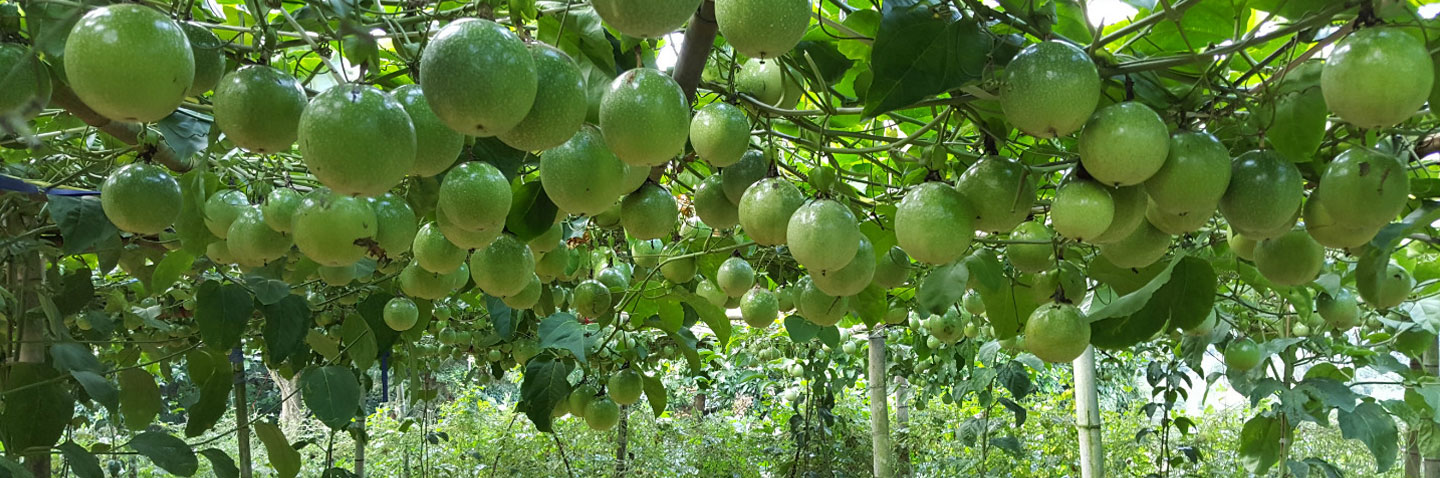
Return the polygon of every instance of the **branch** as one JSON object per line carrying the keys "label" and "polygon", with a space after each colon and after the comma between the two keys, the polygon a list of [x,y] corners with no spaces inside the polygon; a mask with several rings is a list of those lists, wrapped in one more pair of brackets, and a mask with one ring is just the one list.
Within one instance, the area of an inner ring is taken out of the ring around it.
{"label": "branch", "polygon": [[[54,85],[51,99],[54,104],[65,110],[86,124],[96,128],[125,143],[133,146],[140,143],[140,137],[145,128],[143,124],[114,121],[101,115],[83,103],[68,86],[56,81]],[[186,172],[193,168],[192,162],[184,158],[180,158],[162,137],[155,143],[152,160],[177,172]]]}
{"label": "branch", "polygon": [[705,0],[690,20],[674,71],[673,77],[685,93],[689,101],[694,102],[698,85],[715,39],[718,26],[715,20],[714,5],[713,0]]}

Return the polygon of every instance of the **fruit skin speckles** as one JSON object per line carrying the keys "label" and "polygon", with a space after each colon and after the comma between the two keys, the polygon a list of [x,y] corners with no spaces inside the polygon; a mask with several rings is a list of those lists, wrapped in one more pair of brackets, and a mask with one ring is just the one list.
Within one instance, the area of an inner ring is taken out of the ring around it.
{"label": "fruit skin speckles", "polygon": [[1080,129],[1091,116],[1099,102],[1101,84],[1096,66],[1083,51],[1071,44],[1054,41],[1047,41],[1028,46],[1015,57],[1005,69],[1000,97],[1001,106],[1007,121],[1028,134],[1042,138],[1050,138],[1068,135]]}

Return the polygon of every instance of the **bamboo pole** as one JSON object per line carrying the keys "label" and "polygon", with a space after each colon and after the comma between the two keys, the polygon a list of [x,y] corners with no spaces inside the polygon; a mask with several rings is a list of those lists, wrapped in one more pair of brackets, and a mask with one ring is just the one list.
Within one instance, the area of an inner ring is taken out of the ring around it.
{"label": "bamboo pole", "polygon": [[893,448],[889,429],[888,398],[886,372],[886,348],[883,330],[879,329],[873,331],[869,337],[869,359],[868,382],[869,405],[872,442],[873,470],[874,476],[881,478],[894,478]]}
{"label": "bamboo pole", "polygon": [[1079,433],[1081,478],[1104,478],[1104,456],[1101,432],[1101,426],[1095,370],[1094,347],[1089,347],[1082,355],[1073,362],[1075,382],[1076,411],[1077,427]]}

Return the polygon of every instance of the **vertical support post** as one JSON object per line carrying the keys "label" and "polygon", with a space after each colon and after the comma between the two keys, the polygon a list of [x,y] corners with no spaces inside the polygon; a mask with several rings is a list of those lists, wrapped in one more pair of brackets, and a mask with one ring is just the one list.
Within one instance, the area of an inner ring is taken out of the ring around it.
{"label": "vertical support post", "polygon": [[235,414],[237,425],[236,432],[239,461],[240,478],[252,478],[253,470],[250,443],[250,432],[244,357],[242,347],[237,346],[230,352],[230,360],[232,367]]}
{"label": "vertical support post", "polygon": [[718,26],[715,20],[714,4],[713,0],[704,0],[697,12],[691,17],[674,70],[673,78],[681,87],[690,102],[694,102],[699,82],[717,33]]}
{"label": "vertical support post", "polygon": [[356,425],[357,429],[352,433],[355,445],[355,462],[354,473],[357,478],[365,478],[365,449],[368,438],[366,427],[366,417],[358,417]]}
{"label": "vertical support post", "polygon": [[895,478],[895,467],[893,461],[893,449],[890,434],[888,406],[888,388],[886,369],[887,364],[885,335],[882,327],[873,330],[869,336],[868,357],[868,385],[870,420],[872,441],[873,475],[879,478]]}
{"label": "vertical support post", "polygon": [[[896,418],[897,424],[896,428],[902,437],[908,433],[909,423],[909,411],[910,385],[904,376],[895,376],[896,388]],[[910,449],[902,443],[896,448],[897,462],[896,477],[902,477],[911,476],[911,462]]]}
{"label": "vertical support post", "polygon": [[615,473],[616,478],[623,478],[627,477],[628,432],[628,422],[629,406],[621,406],[621,413],[617,428],[617,443]]}
{"label": "vertical support post", "polygon": [[[25,258],[12,257],[11,264],[14,270],[17,295],[21,321],[20,339],[17,356],[18,362],[44,364],[46,357],[46,338],[45,334],[46,322],[44,318],[26,313],[39,304],[38,294],[43,282],[44,266],[40,256],[36,254]],[[51,477],[51,454],[47,451],[24,455],[25,466],[35,478],[47,478]]]}
{"label": "vertical support post", "polygon": [[[1426,374],[1432,376],[1440,375],[1440,342],[1432,343],[1430,348],[1423,355],[1423,366]],[[1432,455],[1427,455],[1423,457],[1423,476],[1426,478],[1440,478],[1440,456]]]}
{"label": "vertical support post", "polygon": [[1104,478],[1104,457],[1101,432],[1101,426],[1095,370],[1094,347],[1088,347],[1086,351],[1073,362],[1075,382],[1076,412],[1077,426],[1079,433],[1081,476],[1085,478]]}

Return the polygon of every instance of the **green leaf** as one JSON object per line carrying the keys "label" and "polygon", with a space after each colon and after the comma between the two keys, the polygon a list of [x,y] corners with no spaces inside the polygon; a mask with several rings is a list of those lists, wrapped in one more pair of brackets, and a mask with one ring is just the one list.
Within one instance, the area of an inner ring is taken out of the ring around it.
{"label": "green leaf", "polygon": [[552,414],[557,403],[567,398],[572,388],[567,378],[572,369],[569,362],[558,360],[553,354],[545,353],[533,358],[526,364],[523,381],[521,385],[521,409],[540,431],[548,433],[552,432]]}
{"label": "green leaf", "polygon": [[683,325],[685,313],[681,303],[668,297],[657,300],[657,309],[658,321],[655,325],[657,328],[668,333],[674,333],[679,331]]}
{"label": "green leaf", "polygon": [[10,363],[3,385],[5,406],[0,415],[0,439],[6,450],[18,451],[36,448],[48,449],[58,442],[74,414],[75,400],[62,382],[55,380],[60,374],[48,365],[36,363]]}
{"label": "green leaf", "polygon": [[540,322],[537,331],[541,348],[548,348],[569,350],[579,362],[586,363],[587,346],[583,327],[579,323],[574,315],[566,312],[559,312]]}
{"label": "green leaf", "polygon": [[1280,460],[1281,447],[1275,446],[1283,440],[1288,440],[1292,438],[1293,431],[1285,425],[1285,421],[1276,417],[1258,415],[1246,422],[1240,433],[1240,442],[1238,451],[1243,467],[1252,473],[1259,475],[1263,475]]}
{"label": "green leaf", "polygon": [[1355,407],[1354,412],[1338,411],[1338,421],[1343,437],[1347,439],[1357,439],[1364,443],[1374,456],[1376,461],[1377,472],[1384,473],[1394,465],[1398,452],[1398,432],[1393,419],[1383,407],[1373,402],[1365,402]]}
{"label": "green leaf", "polygon": [[258,422],[253,425],[254,431],[265,447],[271,465],[280,478],[296,478],[301,468],[301,455],[288,441],[283,432],[277,425],[266,422]]}
{"label": "green leaf", "polygon": [[851,299],[850,303],[856,314],[868,327],[873,327],[883,321],[889,309],[885,292],[879,285],[871,284]]}
{"label": "green leaf", "polygon": [[211,464],[212,471],[216,477],[225,478],[238,478],[240,474],[234,460],[223,451],[216,448],[208,448],[200,452]]}
{"label": "green leaf", "polygon": [[156,384],[153,376],[147,371],[137,368],[133,368],[120,371],[118,375],[120,412],[123,418],[126,428],[135,431],[144,430],[160,412],[164,402],[160,391]]}
{"label": "green leaf", "polygon": [[1016,400],[1020,400],[1029,395],[1032,391],[1032,386],[1029,374],[1024,364],[1018,361],[1013,360],[1001,366],[997,375],[997,379],[1001,385],[1007,389]]}
{"label": "green leaf", "polygon": [[306,334],[313,324],[312,313],[305,299],[299,296],[290,295],[274,304],[264,306],[265,323],[262,333],[266,346],[268,362],[272,365],[276,365],[297,353],[304,351]]}
{"label": "green leaf", "polygon": [[184,161],[197,152],[207,148],[213,119],[185,109],[179,109],[154,124],[155,129],[160,132],[166,143],[174,152],[177,158]]}
{"label": "green leaf", "polygon": [[654,415],[657,419],[663,414],[667,407],[668,393],[663,383],[659,378],[648,374],[642,375],[642,383],[645,395],[652,409]]}
{"label": "green leaf", "polygon": [[1053,30],[1056,34],[1082,44],[1087,44],[1093,40],[1085,15],[1085,9],[1075,0],[1055,0],[1057,20]]}
{"label": "green leaf", "polygon": [[1091,279],[1111,287],[1117,295],[1124,295],[1134,292],[1149,283],[1161,272],[1167,268],[1169,264],[1164,262],[1158,262],[1141,269],[1123,268],[1114,265],[1102,255],[1098,255],[1088,264],[1087,273]]}
{"label": "green leaf", "polygon": [[[808,73],[811,69],[807,59],[812,59],[819,70],[820,77],[824,79],[827,84],[832,85],[841,79],[854,63],[838,49],[836,42],[826,41],[812,41],[806,40],[800,42],[795,48],[795,55],[799,60],[800,68]],[[809,74],[813,77],[814,73]]]}
{"label": "green leaf", "polygon": [[372,329],[366,320],[358,314],[349,314],[343,321],[341,325],[342,348],[358,370],[368,370],[374,363],[378,357],[378,347],[375,337],[372,333]]}
{"label": "green leaf", "polygon": [[[1140,310],[1127,316],[1105,319],[1091,323],[1092,334],[1091,343],[1099,348],[1115,349],[1128,347],[1148,339],[1161,330],[1168,328],[1188,329],[1202,323],[1213,309],[1218,279],[1213,269],[1207,261],[1194,257],[1185,257],[1170,270],[1169,280],[1154,293]],[[1116,301],[1133,296],[1135,292]]]}
{"label": "green leaf", "polygon": [[1087,317],[1093,322],[1111,318],[1127,316],[1140,311],[1157,291],[1170,281],[1174,270],[1184,256],[1179,254],[1169,262],[1167,266],[1158,273],[1144,286],[1132,292],[1119,297],[1099,310],[1091,311]]}
{"label": "green leaf", "polygon": [[686,297],[685,302],[682,306],[692,308],[699,317],[715,334],[721,349],[728,349],[729,340],[733,331],[733,326],[725,310],[696,295],[691,294]]}
{"label": "green leaf", "polygon": [[208,244],[217,240],[204,223],[203,206],[208,196],[216,187],[211,184],[218,184],[218,178],[202,169],[195,169],[182,175],[179,180],[181,186],[182,198],[181,212],[173,226],[181,241],[183,250],[196,257],[204,255]]}
{"label": "green leaf", "polygon": [[794,343],[803,343],[815,338],[822,328],[798,315],[792,315],[785,318],[783,323],[788,335]]}
{"label": "green leaf", "polygon": [[839,330],[836,326],[833,325],[821,327],[816,337],[821,343],[832,348],[838,348],[840,344]]}
{"label": "green leaf", "polygon": [[300,381],[302,399],[321,422],[333,429],[341,429],[348,425],[356,415],[361,402],[362,394],[358,381],[349,368],[338,366],[326,366],[306,370],[302,375]]}
{"label": "green leaf", "polygon": [[233,386],[233,379],[227,354],[199,349],[186,355],[187,367],[192,382],[199,386],[201,396],[187,409],[188,415],[185,431],[186,437],[196,437],[211,429],[229,410],[229,403]]}
{"label": "green leaf", "polygon": [[47,206],[51,219],[59,228],[63,239],[62,251],[67,254],[75,254],[84,252],[118,234],[117,230],[104,214],[98,196],[74,196],[48,195]]}
{"label": "green leaf", "polygon": [[[255,298],[262,306],[274,304],[287,297],[292,295],[290,284],[284,281],[255,274],[249,274],[244,277],[246,285],[255,293]],[[284,264],[277,261],[276,264]]]}
{"label": "green leaf", "polygon": [[140,454],[149,458],[157,466],[173,474],[181,476],[193,476],[198,470],[198,458],[187,443],[178,438],[163,432],[152,431],[142,433],[134,437],[129,443],[130,447]]}
{"label": "green leaf", "polygon": [[[569,15],[543,15],[537,21],[538,29],[537,38],[560,49],[578,61],[587,60],[599,70],[611,72],[616,71],[615,51],[600,18],[593,8],[587,5],[569,8]],[[550,4],[553,9],[558,2],[542,2],[541,10],[547,9],[544,4]],[[565,9],[565,5],[559,5],[561,10]],[[565,22],[562,27],[562,16]]]}
{"label": "green leaf", "polygon": [[963,260],[965,267],[975,278],[975,288],[979,293],[986,310],[986,316],[995,332],[997,339],[1005,339],[1017,335],[1021,330],[1024,323],[1040,304],[1027,289],[1018,289],[1014,281],[1005,279],[1002,266],[992,251],[983,249]]}
{"label": "green leaf", "polygon": [[967,267],[969,260],[936,267],[923,279],[916,293],[916,299],[922,311],[932,314],[943,314],[945,310],[959,303],[966,291],[966,285],[969,281],[969,271]]}
{"label": "green leaf", "polygon": [[245,288],[237,284],[227,284],[221,285],[219,281],[206,281],[199,286],[196,295],[196,306],[194,316],[201,335],[208,347],[214,350],[229,350],[239,345],[247,324],[254,308],[254,300]]}
{"label": "green leaf", "polygon": [[1361,397],[1352,391],[1347,385],[1335,379],[1319,377],[1310,377],[1307,371],[1307,378],[1295,387],[1318,398],[1328,407],[1336,408],[1343,412],[1351,412],[1355,410],[1357,400]]}
{"label": "green leaf", "polygon": [[1313,160],[1323,141],[1329,113],[1319,85],[1320,72],[1323,66],[1322,62],[1315,60],[1304,64],[1292,70],[1272,93],[1272,101],[1261,104],[1254,110],[1258,128],[1265,132],[1265,137],[1273,148],[1292,162],[1305,162]]}
{"label": "green leaf", "polygon": [[4,457],[0,457],[0,478],[34,478],[34,475],[25,467],[13,460]]}
{"label": "green leaf", "polygon": [[503,339],[508,341],[514,338],[515,327],[514,320],[515,311],[505,304],[503,300],[499,298],[488,295],[485,295],[485,305],[497,334]]}
{"label": "green leaf", "polygon": [[673,340],[688,362],[691,374],[699,373],[701,365],[697,345],[698,341],[691,330],[688,328],[681,328],[677,333],[666,334]]}
{"label": "green leaf", "polygon": [[193,254],[183,249],[169,252],[156,266],[151,278],[149,292],[152,296],[161,294],[165,292],[178,281],[180,277],[191,269],[197,256]]}
{"label": "green leaf", "polygon": [[88,450],[72,441],[68,441],[58,446],[58,447],[66,462],[77,477],[82,478],[105,478],[105,474],[100,467],[98,459]]}
{"label": "green leaf", "polygon": [[70,316],[83,310],[91,303],[95,296],[94,286],[92,280],[92,271],[88,268],[81,268],[73,271],[62,278],[60,291],[54,297],[54,301],[61,316]]}
{"label": "green leaf", "polygon": [[388,293],[378,292],[371,294],[356,306],[357,310],[369,325],[371,332],[375,339],[376,349],[376,359],[381,352],[390,350],[395,342],[400,337],[400,333],[391,328],[384,322],[383,313],[385,306],[394,296]]}
{"label": "green leaf", "polygon": [[[867,93],[863,116],[870,117],[909,105],[923,98],[952,90],[979,79],[984,72],[993,44],[993,38],[981,29],[973,18],[961,18],[955,12],[937,16],[936,2],[928,0],[888,0],[881,6],[882,21],[874,43],[871,58],[872,83]],[[949,7],[937,11],[953,12]]]}
{"label": "green leaf", "polygon": [[555,225],[555,220],[558,213],[558,207],[550,200],[538,180],[522,184],[515,188],[513,192],[512,206],[506,219],[505,228],[522,241],[528,241],[544,233]]}
{"label": "green leaf", "polygon": [[1250,0],[1248,6],[1260,11],[1274,13],[1290,20],[1300,20],[1323,10],[1333,4],[1328,0]]}
{"label": "green leaf", "polygon": [[103,371],[103,367],[99,361],[93,354],[88,346],[73,342],[63,342],[52,345],[50,349],[50,354],[53,360],[53,366],[61,372],[80,371],[85,371],[98,373]]}
{"label": "green leaf", "polygon": [[1162,53],[1193,52],[1201,51],[1210,46],[1224,43],[1234,35],[1238,25],[1248,25],[1250,9],[1241,2],[1221,1],[1202,1],[1194,4],[1183,12],[1177,22],[1175,17],[1157,9],[1152,15],[1165,15],[1166,19],[1157,23],[1143,39],[1134,43],[1135,49],[1147,55]]}
{"label": "green leaf", "polygon": [[70,32],[81,17],[88,9],[88,5],[80,4],[72,4],[40,3],[27,6],[25,12],[26,27],[36,48],[50,58],[55,59],[63,58],[63,51]]}
{"label": "green leaf", "polygon": [[91,399],[105,407],[113,413],[119,407],[119,393],[115,386],[108,381],[102,376],[94,372],[77,370],[70,372]]}

